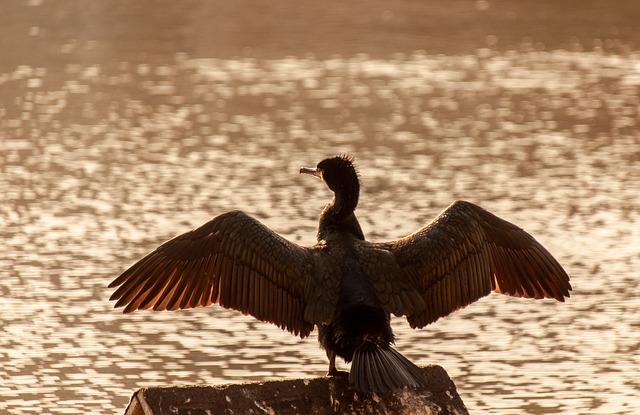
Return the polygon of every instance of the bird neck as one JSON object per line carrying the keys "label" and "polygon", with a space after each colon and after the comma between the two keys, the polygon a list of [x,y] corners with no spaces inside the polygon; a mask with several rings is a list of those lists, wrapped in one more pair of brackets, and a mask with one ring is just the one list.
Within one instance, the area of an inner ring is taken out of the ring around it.
{"label": "bird neck", "polygon": [[364,234],[356,217],[354,211],[358,202],[358,192],[347,192],[348,196],[337,192],[333,200],[326,206],[321,215],[318,236],[318,240],[327,240],[331,233],[347,233],[352,235],[358,239],[364,240]]}
{"label": "bird neck", "polygon": [[330,211],[335,218],[339,220],[346,218],[352,215],[357,206],[359,198],[359,189],[357,188],[346,191],[339,189],[335,193],[334,197],[330,204],[325,209],[325,211]]}

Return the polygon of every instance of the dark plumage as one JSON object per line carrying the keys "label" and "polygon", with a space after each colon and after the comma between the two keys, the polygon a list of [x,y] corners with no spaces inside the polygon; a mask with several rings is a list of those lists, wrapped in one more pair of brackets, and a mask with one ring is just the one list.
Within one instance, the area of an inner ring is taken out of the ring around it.
{"label": "dark plumage", "polygon": [[337,355],[352,363],[349,379],[360,392],[381,392],[405,386],[418,387],[425,381],[421,370],[391,347],[395,339],[390,324],[390,314],[405,316],[412,328],[421,328],[487,295],[492,291],[517,297],[565,299],[571,289],[568,275],[547,250],[525,231],[471,203],[455,201],[431,223],[409,236],[390,242],[377,243],[367,242],[354,213],[359,197],[359,180],[351,158],[339,156],[323,160],[313,169],[301,168],[300,172],[313,175],[324,181],[336,195],[321,213],[317,245],[303,247],[284,239],[254,219],[239,211],[225,213],[197,228],[167,241],[123,273],[109,285],[117,288],[111,298],[128,313],[138,309],[173,310],[220,304],[274,324],[304,338],[317,326],[320,342],[330,360],[329,374],[336,374],[335,359]]}

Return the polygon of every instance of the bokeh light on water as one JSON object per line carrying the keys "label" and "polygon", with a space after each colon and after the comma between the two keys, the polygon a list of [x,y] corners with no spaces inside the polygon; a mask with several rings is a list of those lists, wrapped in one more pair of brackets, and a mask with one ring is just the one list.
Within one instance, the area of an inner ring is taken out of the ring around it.
{"label": "bokeh light on water", "polygon": [[493,295],[425,329],[413,332],[401,318],[394,321],[398,349],[419,364],[440,364],[450,373],[471,413],[543,413],[638,414],[640,325],[637,280],[640,267],[640,147],[638,103],[640,55],[557,51],[483,52],[448,57],[419,53],[375,59],[365,55],[326,59],[195,59],[180,53],[164,64],[123,62],[66,64],[59,69],[22,65],[0,73],[0,133],[2,253],[0,364],[0,413],[121,413],[133,389],[150,385],[218,383],[324,375],[328,364],[314,337],[303,341],[273,327],[218,307],[173,313],[138,312],[124,317],[111,307],[106,285],[121,271],[164,240],[229,209],[243,209],[288,238],[302,244],[314,243],[317,216],[331,194],[318,183],[296,174],[300,165],[312,165],[327,155],[348,152],[356,157],[364,186],[357,212],[369,240],[389,240],[413,232],[458,197],[473,201],[528,230],[555,254],[573,278],[574,292],[568,303],[534,302]]}

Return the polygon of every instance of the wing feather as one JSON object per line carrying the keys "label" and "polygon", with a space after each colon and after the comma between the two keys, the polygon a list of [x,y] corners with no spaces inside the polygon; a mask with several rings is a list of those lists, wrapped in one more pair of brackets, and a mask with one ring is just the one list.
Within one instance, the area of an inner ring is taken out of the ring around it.
{"label": "wing feather", "polygon": [[239,211],[233,211],[219,216],[198,228],[178,236],[166,242],[133,265],[112,282],[109,287],[117,287],[110,300],[117,300],[116,307],[125,306],[124,312],[128,313],[138,309],[171,310],[199,307],[217,303],[224,307],[235,309],[278,326],[302,337],[308,336],[315,322],[304,319],[308,300],[306,294],[321,276],[314,272],[315,257],[318,247],[305,248],[288,241],[273,232],[256,220]]}
{"label": "wing feather", "polygon": [[[405,314],[412,328],[423,327],[489,294],[492,290],[506,295],[529,298],[553,298],[562,302],[571,289],[568,275],[554,257],[527,232],[471,203],[457,200],[431,223],[413,234],[401,239],[376,245],[391,252],[401,271],[403,281],[413,287],[425,302],[420,307],[418,302],[404,300],[401,307],[386,308],[389,312]],[[393,281],[401,280],[395,275]]]}
{"label": "wing feather", "polygon": [[151,285],[147,292],[145,288],[141,289],[138,295],[146,291],[146,293],[142,299],[139,306],[140,309],[146,309],[150,308],[153,303],[158,301],[158,300],[166,289],[167,285],[170,280],[166,281],[153,285]]}

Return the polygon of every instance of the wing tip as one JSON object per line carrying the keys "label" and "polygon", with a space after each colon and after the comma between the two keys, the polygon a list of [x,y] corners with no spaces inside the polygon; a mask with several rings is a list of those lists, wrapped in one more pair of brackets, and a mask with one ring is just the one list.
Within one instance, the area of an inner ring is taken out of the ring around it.
{"label": "wing tip", "polygon": [[113,288],[117,287],[121,285],[123,281],[121,281],[122,275],[115,279],[107,285],[107,288]]}

